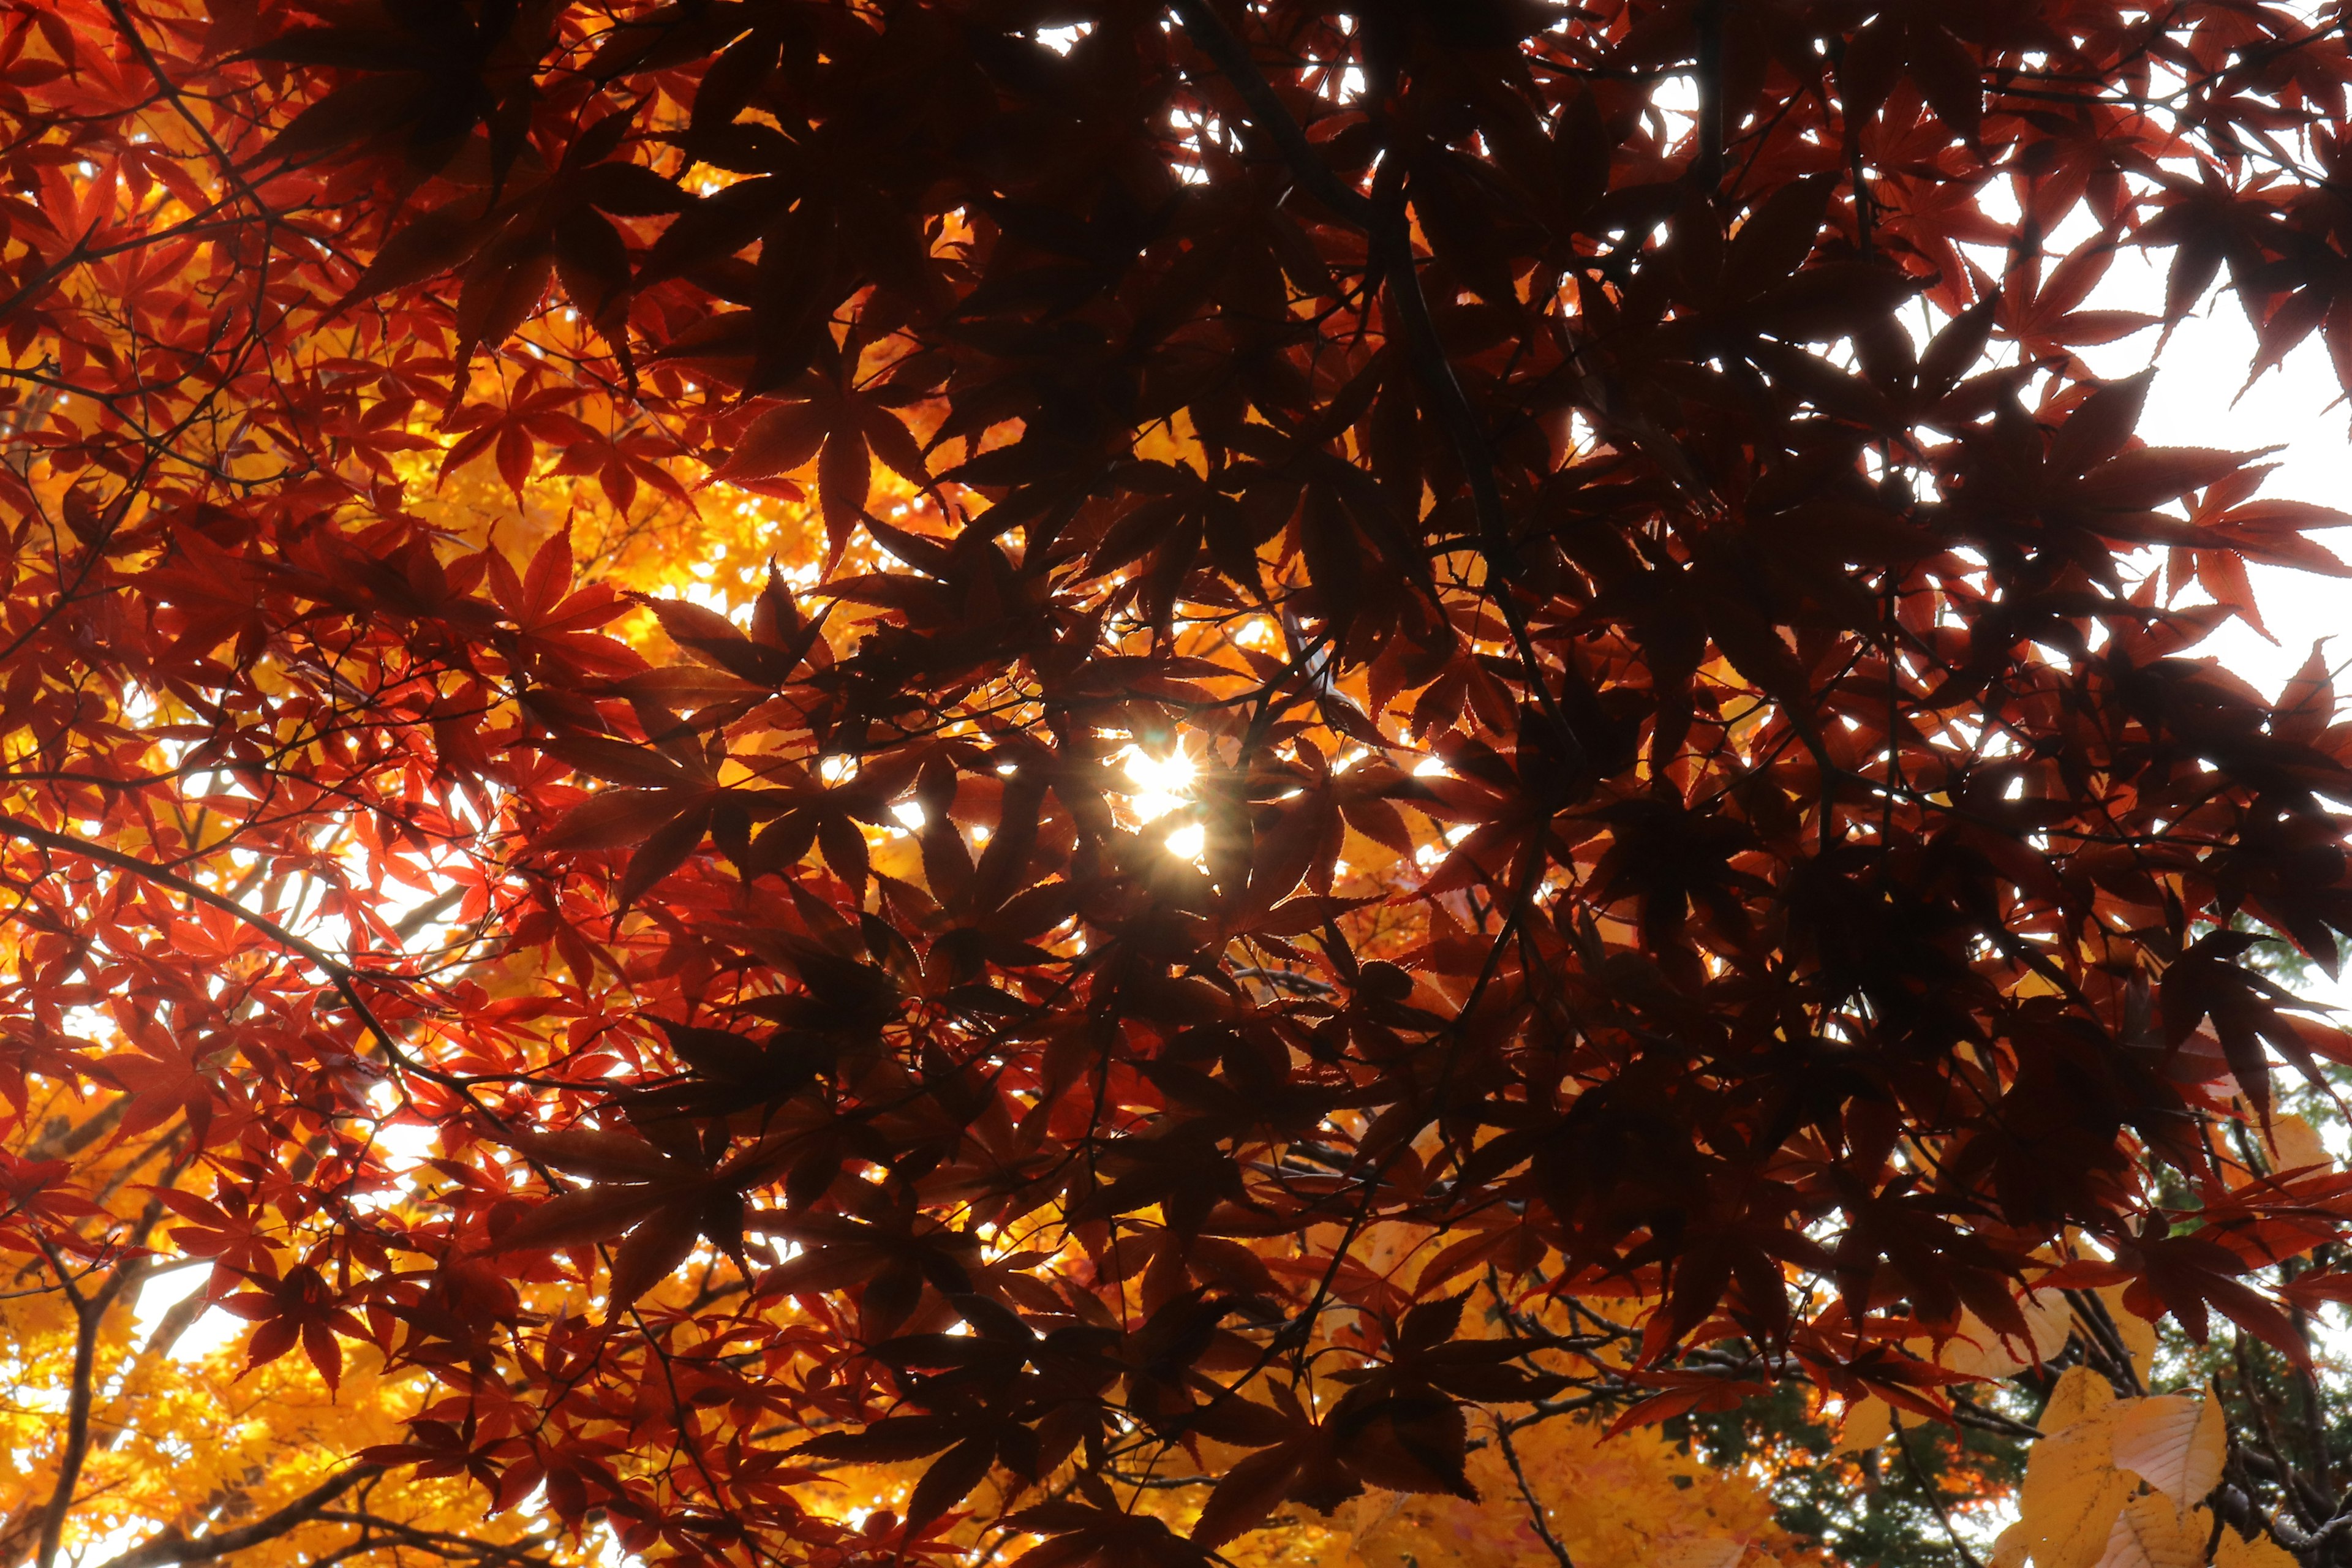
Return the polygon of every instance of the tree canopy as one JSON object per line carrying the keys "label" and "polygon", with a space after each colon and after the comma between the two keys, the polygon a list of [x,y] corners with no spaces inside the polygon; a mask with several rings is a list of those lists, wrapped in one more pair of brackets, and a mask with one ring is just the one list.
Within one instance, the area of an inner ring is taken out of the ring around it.
{"label": "tree canopy", "polygon": [[[1958,1421],[2034,1446],[2008,1562],[2322,1562],[2352,1524],[2249,1391],[2302,1386],[2352,1193],[2288,1101],[2325,1110],[2352,1037],[2272,973],[2284,951],[2333,973],[2352,917],[2352,747],[2321,648],[2274,701],[2195,649],[2253,603],[2249,562],[2352,576],[2311,534],[2352,516],[2263,490],[2263,455],[2142,443],[2147,374],[2103,381],[2081,354],[2227,300],[2257,330],[2254,377],[2315,339],[2352,385],[2351,57],[2333,4],[1718,0],[11,0],[0,8],[0,889],[6,1289],[47,1313],[49,1446],[5,1527],[15,1552],[51,1568],[79,1507],[117,1508],[138,1568],[341,1525],[342,1547],[520,1563],[526,1507],[658,1561],[1186,1568],[1279,1520],[1347,1517],[1368,1563],[1498,1498],[1560,1564],[1811,1551],[1685,1474],[1654,1431],[1796,1387],[1861,1423]],[[253,1399],[276,1377],[368,1380],[383,1431],[328,1423],[301,1467],[247,1471],[237,1510],[164,1519],[110,1489],[149,1357],[123,1338],[139,1281],[189,1258],[249,1332],[206,1387]],[[1689,1512],[1578,1550],[1520,1454],[1651,1470]],[[2184,1345],[2234,1344],[2238,1394],[2150,1392],[2144,1339],[2164,1319]],[[2167,258],[2147,311],[2107,308],[2098,285],[2128,250]],[[2036,1391],[2031,1421],[1978,1396],[2003,1378]]]}

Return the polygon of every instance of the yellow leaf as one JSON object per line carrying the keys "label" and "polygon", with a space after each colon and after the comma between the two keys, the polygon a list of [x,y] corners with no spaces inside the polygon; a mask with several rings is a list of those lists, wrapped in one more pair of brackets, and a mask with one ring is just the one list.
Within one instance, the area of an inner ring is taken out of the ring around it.
{"label": "yellow leaf", "polygon": [[1206,474],[1207,459],[1194,429],[1189,410],[1180,409],[1166,420],[1145,427],[1136,440],[1134,449],[1138,458],[1192,468],[1197,473]]}
{"label": "yellow leaf", "polygon": [[2097,1568],[2203,1568],[2205,1539],[2210,1531],[2210,1515],[2200,1508],[2185,1516],[2160,1494],[2149,1493],[2130,1500],[2117,1516]]}
{"label": "yellow leaf", "polygon": [[2325,1167],[2331,1162],[2322,1139],[2306,1121],[2300,1116],[2290,1114],[2274,1118],[2267,1142],[2273,1171],[2284,1173],[2313,1166]]}
{"label": "yellow leaf", "polygon": [[2136,1473],[2180,1508],[2189,1506],[2203,1499],[2220,1480],[2226,1444],[2222,1412],[2210,1401],[2176,1394],[2127,1402],[2115,1420],[2113,1437],[2114,1463]]}
{"label": "yellow leaf", "polygon": [[[2092,1568],[2102,1561],[2119,1510],[2137,1488],[2137,1481],[2114,1468],[2111,1439],[2112,1395],[2108,1405],[2073,1415],[2056,1434],[2046,1436],[2032,1450],[2021,1499],[2021,1517],[2035,1568]],[[2068,1391],[2063,1380],[2051,1401],[2054,1408]]]}
{"label": "yellow leaf", "polygon": [[2044,1361],[2059,1353],[2065,1346],[2072,1333],[2071,1309],[2063,1291],[2052,1289],[2032,1290],[2018,1303],[2025,1321],[2031,1346],[2038,1358]]}
{"label": "yellow leaf", "polygon": [[1365,835],[1349,826],[1343,831],[1343,859],[1359,872],[1369,874],[1382,874],[1402,858],[1394,848]]}
{"label": "yellow leaf", "polygon": [[2022,999],[2035,996],[2060,994],[2063,989],[2058,983],[2036,972],[2030,972],[2018,977],[2011,989],[2011,995]]}
{"label": "yellow leaf", "polygon": [[2026,1568],[2030,1547],[2030,1535],[2021,1520],[2011,1523],[1995,1539],[1989,1568]]}
{"label": "yellow leaf", "polygon": [[2154,1324],[2128,1310],[2124,1304],[2125,1287],[2120,1286],[2101,1287],[2095,1292],[2130,1357],[2142,1386],[2146,1386],[2150,1377],[2157,1342],[2157,1332]]}
{"label": "yellow leaf", "polygon": [[2005,1337],[1972,1311],[1963,1311],[1956,1333],[1937,1352],[1938,1363],[1971,1377],[1989,1381],[2003,1379],[2055,1355],[2066,1343],[2072,1331],[2071,1310],[2062,1291],[2052,1289],[2032,1292],[2018,1303],[2027,1329],[2025,1338]]}
{"label": "yellow leaf", "polygon": [[1873,1448],[1886,1440],[1892,1431],[1892,1411],[1886,1401],[1875,1395],[1870,1395],[1851,1405],[1845,1414],[1835,1451],[1842,1453],[1858,1453]]}
{"label": "yellow leaf", "polygon": [[1409,1495],[1375,1489],[1361,1493],[1348,1505],[1344,1518],[1352,1537],[1360,1542],[1374,1537],[1396,1518]]}
{"label": "yellow leaf", "polygon": [[[1717,1468],[1682,1449],[1653,1426],[1607,1438],[1600,1423],[1559,1419],[1520,1430],[1513,1439],[1520,1468],[1554,1537],[1578,1568],[1718,1568],[1816,1561],[1778,1529],[1770,1495],[1741,1468]],[[1533,1531],[1516,1476],[1491,1441],[1470,1457],[1469,1479],[1487,1500],[1481,1503],[1447,1496],[1369,1491],[1339,1512],[1356,1561],[1303,1556],[1283,1562],[1235,1560],[1240,1568],[1522,1568],[1550,1562],[1549,1550]]]}
{"label": "yellow leaf", "polygon": [[2107,1381],[2086,1367],[2077,1365],[2062,1373],[2048,1400],[2038,1426],[2045,1436],[2053,1435],[2084,1417],[2115,1405],[2116,1397]]}
{"label": "yellow leaf", "polygon": [[2232,1530],[2223,1530],[2213,1556],[2213,1568],[2297,1568],[2296,1559],[2266,1537],[2257,1537],[2250,1541],[2241,1537]]}

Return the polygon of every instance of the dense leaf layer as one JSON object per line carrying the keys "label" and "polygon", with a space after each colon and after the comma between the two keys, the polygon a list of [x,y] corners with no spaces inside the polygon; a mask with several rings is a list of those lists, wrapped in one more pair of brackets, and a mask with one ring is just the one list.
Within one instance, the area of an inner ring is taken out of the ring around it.
{"label": "dense leaf layer", "polygon": [[[125,1135],[180,1126],[222,1194],[212,1290],[257,1321],[255,1358],[362,1340],[444,1384],[409,1438],[367,1455],[612,1520],[630,1547],[691,1558],[956,1551],[939,1531],[992,1475],[1042,1567],[1200,1561],[1285,1503],[1472,1490],[1467,1406],[1547,1401],[1574,1384],[1639,1419],[1706,1409],[1774,1378],[1939,1411],[1956,1343],[2038,1346],[2033,1290],[2123,1286],[2123,1308],[2303,1346],[2258,1271],[2336,1236],[2352,1198],[2325,1168],[2247,1180],[2233,1120],[2270,1126],[2279,1063],[2318,1080],[2352,1041],[2248,965],[2265,931],[2332,967],[2352,916],[2340,812],[2352,752],[2319,651],[2275,702],[2189,650],[2251,601],[2247,561],[2347,573],[2309,533],[2352,518],[2258,495],[2252,455],[2141,445],[2146,376],[2102,384],[2076,354],[2152,325],[2094,293],[2120,247],[2169,247],[2168,324],[2225,286],[2261,331],[2262,369],[2315,331],[2347,366],[2343,37],[2282,7],[1657,3],[883,3],[57,4],[16,7],[0,37],[9,374],[5,678],[7,1091],[119,1093]],[[859,1533],[823,1510],[808,1466],[929,1461],[898,1513]],[[1230,1457],[1186,1535],[1122,1500],[1168,1450]],[[62,1263],[124,1242],[64,1197],[12,1210],[6,1241]],[[394,1205],[383,1124],[435,1130],[430,1181]],[[2075,1342],[2129,1383],[2112,1322]]]}

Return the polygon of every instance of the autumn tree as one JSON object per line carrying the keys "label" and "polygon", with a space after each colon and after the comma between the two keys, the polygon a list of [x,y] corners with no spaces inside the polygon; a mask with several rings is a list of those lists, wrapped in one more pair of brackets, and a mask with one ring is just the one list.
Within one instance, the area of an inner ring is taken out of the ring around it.
{"label": "autumn tree", "polygon": [[[2352,517],[2263,493],[2255,455],[2142,444],[2147,375],[2103,382],[2080,354],[2227,299],[2257,330],[2256,376],[2315,337],[2352,376],[2346,39],[2335,5],[1801,0],[9,0],[0,33],[0,866],[8,1311],[45,1314],[53,1420],[6,1539],[52,1568],[140,1376],[128,1300],[144,1274],[199,1260],[201,1295],[251,1322],[222,1394],[364,1376],[367,1405],[210,1513],[121,1505],[136,1568],[270,1543],[299,1557],[571,1552],[601,1520],[631,1552],[695,1564],[1021,1558],[1033,1568],[1207,1563],[1276,1519],[1402,1559],[1480,1499],[1558,1563],[1736,1559],[1740,1500],[1612,1522],[1549,1488],[1580,1464],[1685,1465],[1652,1430],[1789,1394],[1882,1446],[1967,1425],[2032,1447],[2012,1563],[2335,1561],[2352,1535],[2329,1456],[2273,1419],[2302,1395],[2352,1190],[2284,1112],[2291,1085],[2325,1096],[2352,1039],[2254,962],[2268,942],[2333,971],[2352,911],[2341,812],[2352,749],[2320,651],[2274,702],[2193,650],[2252,602],[2248,562],[2347,573],[2309,534]],[[2237,1378],[2156,1394],[2137,1342],[2162,1319],[2184,1347],[2227,1346]],[[2162,296],[2134,314],[2095,292],[2126,250],[2165,258]]]}

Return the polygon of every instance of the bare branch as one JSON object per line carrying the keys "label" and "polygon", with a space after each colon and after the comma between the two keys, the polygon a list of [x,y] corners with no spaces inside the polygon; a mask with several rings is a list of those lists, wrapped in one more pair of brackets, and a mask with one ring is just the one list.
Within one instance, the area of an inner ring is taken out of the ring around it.
{"label": "bare branch", "polygon": [[361,1464],[341,1472],[279,1510],[250,1524],[194,1538],[165,1533],[110,1561],[100,1568],[156,1568],[163,1564],[209,1562],[227,1554],[276,1538],[320,1516],[329,1504],[353,1487],[381,1473],[382,1466]]}
{"label": "bare branch", "polygon": [[97,1343],[105,1317],[125,1289],[144,1273],[143,1262],[135,1258],[118,1265],[96,1291],[86,1296],[73,1286],[64,1264],[53,1249],[44,1247],[73,1302],[77,1319],[75,1352],[68,1394],[67,1427],[59,1455],[57,1479],[44,1511],[35,1558],[36,1568],[52,1568],[60,1545],[64,1527],[89,1451],[95,1388]]}
{"label": "bare branch", "polygon": [[546,1568],[550,1559],[528,1548],[539,1541],[528,1536],[520,1543],[504,1544],[422,1528],[384,1519],[369,1512],[327,1510],[317,1516],[323,1521],[361,1526],[363,1541],[368,1531],[382,1535],[394,1542],[446,1557],[471,1557],[486,1563],[504,1563],[519,1568]]}

